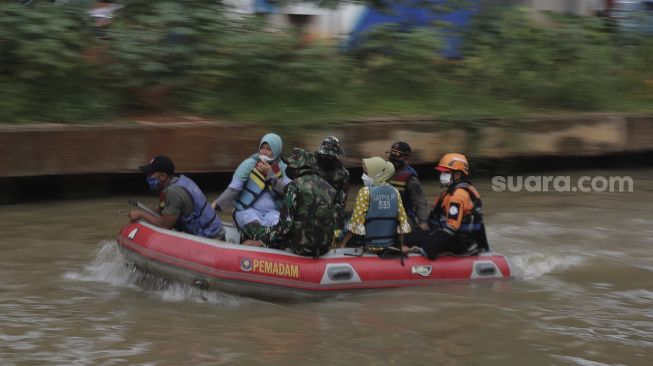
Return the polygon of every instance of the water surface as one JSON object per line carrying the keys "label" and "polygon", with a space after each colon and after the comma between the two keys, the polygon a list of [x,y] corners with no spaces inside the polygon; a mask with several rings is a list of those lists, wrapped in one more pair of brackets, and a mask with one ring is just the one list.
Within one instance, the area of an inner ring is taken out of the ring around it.
{"label": "water surface", "polygon": [[[653,169],[632,172],[586,171],[577,175],[631,175],[636,183],[634,193],[493,193],[489,179],[476,182],[485,200],[488,233],[493,249],[506,255],[521,272],[515,280],[477,283],[455,282],[426,288],[390,290],[341,297],[317,303],[276,304],[217,292],[206,292],[183,285],[162,286],[125,267],[114,238],[126,218],[118,213],[126,207],[127,197],[3,206],[0,215],[0,365],[252,365],[380,365],[501,365],[512,364],[601,366],[606,365],[650,365],[653,358],[653,249]],[[439,188],[433,181],[425,186],[431,200]]]}

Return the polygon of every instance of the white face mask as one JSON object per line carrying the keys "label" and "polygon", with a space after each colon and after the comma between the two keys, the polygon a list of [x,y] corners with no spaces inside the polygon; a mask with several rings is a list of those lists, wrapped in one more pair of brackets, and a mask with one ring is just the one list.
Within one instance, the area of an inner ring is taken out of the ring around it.
{"label": "white face mask", "polygon": [[364,172],[361,177],[363,182],[366,187],[370,187],[370,186],[374,185],[374,180],[366,174]]}
{"label": "white face mask", "polygon": [[447,172],[441,172],[440,175],[440,181],[442,185],[447,186],[451,184],[452,182],[452,174]]}
{"label": "white face mask", "polygon": [[261,154],[260,153],[258,157],[260,161],[268,163],[273,161],[274,159],[265,155]]}

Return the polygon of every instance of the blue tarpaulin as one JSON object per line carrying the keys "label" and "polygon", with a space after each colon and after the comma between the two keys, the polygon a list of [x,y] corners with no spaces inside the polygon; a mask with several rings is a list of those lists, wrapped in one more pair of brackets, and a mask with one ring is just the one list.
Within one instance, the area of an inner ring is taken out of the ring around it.
{"label": "blue tarpaulin", "polygon": [[[452,9],[444,9],[447,5],[445,0],[432,0],[431,2],[422,0],[407,0],[388,5],[385,9],[378,9],[367,6],[358,21],[351,33],[348,43],[349,47],[355,47],[360,41],[361,36],[367,31],[378,25],[392,23],[401,25],[403,29],[409,29],[413,27],[432,27],[437,22],[446,22],[450,26],[443,29],[443,48],[439,51],[447,58],[458,58],[462,56],[460,51],[462,40],[459,34],[469,23],[473,15],[477,13],[479,5],[479,0],[470,0],[464,1],[464,7],[458,7],[451,5]],[[436,5],[444,7],[439,11],[435,11],[433,6],[428,5]]]}
{"label": "blue tarpaulin", "polygon": [[275,13],[277,9],[277,1],[273,0],[274,1],[266,0],[254,0],[254,13],[258,13],[256,14],[263,13],[265,14],[270,13]]}

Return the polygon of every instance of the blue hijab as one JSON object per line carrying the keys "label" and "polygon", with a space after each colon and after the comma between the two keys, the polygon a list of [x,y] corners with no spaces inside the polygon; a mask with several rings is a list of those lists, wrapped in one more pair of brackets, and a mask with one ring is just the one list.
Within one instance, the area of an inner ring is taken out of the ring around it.
{"label": "blue hijab", "polygon": [[[245,182],[249,179],[250,172],[254,169],[259,159],[259,153],[257,152],[245,160],[239,165],[234,174],[234,178],[238,179]],[[273,159],[278,160],[282,151],[282,140],[276,133],[267,133],[260,141],[258,148],[260,150],[261,145],[264,143],[268,143],[273,154]],[[285,172],[286,164],[282,162],[279,162],[279,167],[285,176]]]}

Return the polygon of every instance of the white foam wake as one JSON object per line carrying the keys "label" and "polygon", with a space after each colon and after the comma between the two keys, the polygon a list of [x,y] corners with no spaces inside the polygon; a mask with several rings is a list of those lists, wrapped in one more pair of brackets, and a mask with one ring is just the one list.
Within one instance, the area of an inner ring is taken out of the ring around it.
{"label": "white foam wake", "polygon": [[515,277],[523,279],[535,279],[550,273],[560,272],[579,265],[584,261],[583,257],[578,255],[567,255],[548,253],[549,254],[535,252],[531,253],[513,255],[507,256],[515,272]]}
{"label": "white foam wake", "polygon": [[555,357],[563,361],[567,361],[570,364],[582,366],[626,366],[620,363],[616,364],[611,364],[593,361],[578,357],[568,356],[556,355],[552,355]]}
{"label": "white foam wake", "polygon": [[125,287],[145,290],[163,301],[170,302],[191,302],[217,304],[229,306],[236,306],[253,300],[231,295],[216,291],[204,291],[189,285],[169,282],[150,274],[142,273],[127,265],[124,257],[120,252],[116,241],[104,241],[99,244],[99,248],[91,255],[92,259],[90,263],[84,266],[81,271],[72,271],[64,273],[63,277],[68,280],[103,283],[118,287]]}
{"label": "white foam wake", "polygon": [[127,286],[134,285],[137,277],[129,267],[125,265],[125,260],[118,248],[116,241],[102,241],[91,256],[93,258],[91,262],[83,267],[81,271],[76,271],[66,272],[63,277],[70,280],[106,283],[115,286]]}

